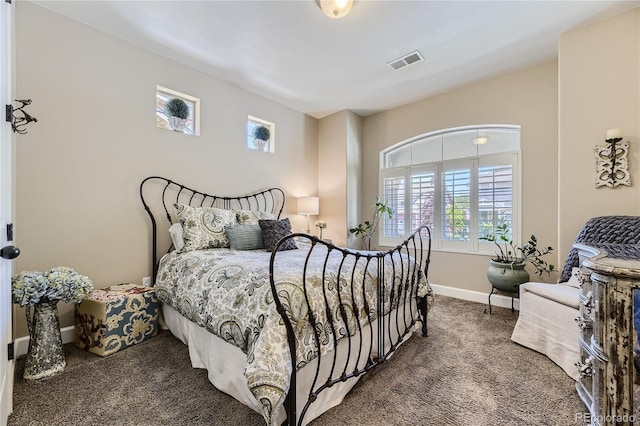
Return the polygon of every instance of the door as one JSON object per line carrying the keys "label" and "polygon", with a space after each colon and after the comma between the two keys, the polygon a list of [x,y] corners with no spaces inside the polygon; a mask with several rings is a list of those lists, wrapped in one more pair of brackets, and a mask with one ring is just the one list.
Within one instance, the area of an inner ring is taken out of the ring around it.
{"label": "door", "polygon": [[[12,175],[11,171],[12,157],[12,136],[10,123],[5,120],[5,105],[11,105],[11,73],[12,22],[12,4],[1,0],[0,8],[0,104],[2,115],[0,122],[0,248],[6,248],[9,244],[7,225],[11,219],[11,201]],[[14,361],[9,359],[8,352],[8,346],[12,339],[11,282],[12,267],[11,261],[1,257],[11,257],[10,251],[0,250],[0,267],[0,425],[5,425],[8,417],[12,410],[13,391]]]}

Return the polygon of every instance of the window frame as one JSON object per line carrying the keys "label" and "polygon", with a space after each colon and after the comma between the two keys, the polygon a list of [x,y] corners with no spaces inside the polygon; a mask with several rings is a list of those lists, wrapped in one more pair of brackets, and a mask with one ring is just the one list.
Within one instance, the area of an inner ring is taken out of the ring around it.
{"label": "window frame", "polygon": [[[392,247],[400,243],[414,231],[411,227],[411,219],[412,207],[411,202],[412,176],[434,169],[434,215],[432,233],[432,249],[437,251],[472,254],[494,255],[495,247],[493,243],[481,241],[477,238],[479,223],[479,169],[492,163],[498,164],[510,164],[512,168],[511,179],[512,238],[517,244],[521,239],[521,218],[522,214],[521,193],[522,153],[520,148],[521,128],[516,125],[485,125],[481,126],[468,126],[442,130],[417,136],[389,147],[380,152],[379,186],[378,191],[380,199],[384,201],[384,179],[393,176],[403,176],[405,188],[404,201],[404,235],[400,237],[388,237],[384,235],[384,222],[378,231],[379,246]],[[396,167],[386,167],[388,155],[399,149],[406,149],[408,145],[441,135],[463,131],[475,130],[479,132],[486,129],[502,129],[518,131],[518,139],[517,148],[482,155],[468,156],[446,160],[439,159],[433,162],[413,164]],[[441,233],[443,216],[441,210],[443,205],[442,194],[443,177],[445,169],[456,165],[464,167],[470,164],[470,196],[471,222],[469,226],[469,241],[444,240]]]}
{"label": "window frame", "polygon": [[[188,120],[191,120],[191,125],[185,128],[185,130],[179,133],[194,136],[200,136],[200,99],[196,97],[162,86],[156,84],[156,126],[160,128],[171,130],[168,123],[168,118],[163,110],[158,107],[159,102],[159,98],[163,97],[170,98],[175,97],[183,100],[189,108],[189,115]],[[167,124],[162,126],[157,123],[158,119]]]}
{"label": "window frame", "polygon": [[[250,115],[248,115],[247,122],[247,134],[246,145],[248,149],[261,152],[275,153],[275,123]],[[268,128],[270,133],[270,138],[263,150],[253,146],[253,129],[258,126],[264,126]]]}

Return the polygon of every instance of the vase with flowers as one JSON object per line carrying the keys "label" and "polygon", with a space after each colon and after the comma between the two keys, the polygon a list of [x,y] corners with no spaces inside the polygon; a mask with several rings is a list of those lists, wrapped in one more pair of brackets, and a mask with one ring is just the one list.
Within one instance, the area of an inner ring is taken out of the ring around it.
{"label": "vase with flowers", "polygon": [[27,381],[51,376],[63,370],[66,365],[62,344],[57,307],[59,301],[70,303],[80,303],[93,289],[92,281],[86,276],[80,275],[70,267],[56,267],[43,272],[33,271],[24,271],[12,276],[12,302],[25,307],[26,319],[30,338],[28,352],[23,376]]}
{"label": "vase with flowers", "polygon": [[319,227],[319,238],[322,239],[323,233],[323,228],[324,230],[327,226],[327,222],[325,221],[319,220],[315,222],[315,225],[318,229]]}

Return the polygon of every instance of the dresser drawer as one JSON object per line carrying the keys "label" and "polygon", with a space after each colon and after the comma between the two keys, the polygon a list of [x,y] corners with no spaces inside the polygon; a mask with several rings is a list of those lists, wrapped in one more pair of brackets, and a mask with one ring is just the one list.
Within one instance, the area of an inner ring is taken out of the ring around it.
{"label": "dresser drawer", "polygon": [[590,280],[591,284],[593,301],[592,300],[591,318],[593,321],[593,326],[592,345],[599,353],[604,354],[603,342],[604,337],[605,313],[604,304],[606,303],[605,296],[605,290],[608,282],[606,277],[603,277],[597,274],[592,274]]}
{"label": "dresser drawer", "polygon": [[583,341],[590,343],[594,332],[594,321],[592,316],[593,306],[593,297],[590,291],[587,295],[580,294],[578,295],[579,303],[579,316],[575,319],[580,330],[580,336]]}

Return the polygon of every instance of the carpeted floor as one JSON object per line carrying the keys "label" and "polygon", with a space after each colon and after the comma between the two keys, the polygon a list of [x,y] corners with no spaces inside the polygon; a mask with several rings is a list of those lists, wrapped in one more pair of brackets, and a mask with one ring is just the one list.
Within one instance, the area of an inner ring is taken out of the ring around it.
{"label": "carpeted floor", "polygon": [[[339,405],[312,422],[313,426],[338,425],[456,425],[563,425],[587,425],[582,419],[586,411],[575,391],[573,381],[558,367],[544,356],[511,342],[509,338],[518,314],[496,307],[491,315],[484,313],[484,305],[438,296],[429,315],[429,337],[416,336],[401,347],[391,360],[362,379]],[[104,358],[78,350],[71,344],[64,346],[68,365],[64,371],[50,379],[26,383],[22,379],[23,360],[18,360],[14,392],[14,410],[7,425],[264,425],[261,416],[213,387],[208,380],[206,371],[190,367],[188,348],[166,331],[151,340]]]}

